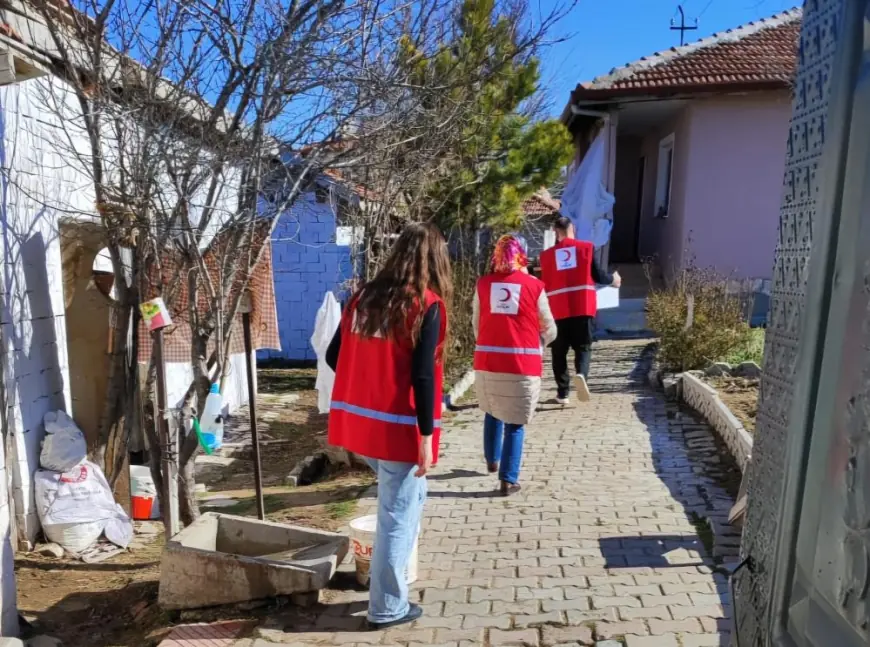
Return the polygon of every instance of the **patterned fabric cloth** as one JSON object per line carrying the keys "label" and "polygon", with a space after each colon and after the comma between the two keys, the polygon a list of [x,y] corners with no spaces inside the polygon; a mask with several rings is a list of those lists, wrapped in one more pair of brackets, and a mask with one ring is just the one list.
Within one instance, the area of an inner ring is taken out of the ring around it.
{"label": "patterned fabric cloth", "polygon": [[521,235],[513,233],[505,235],[499,238],[495,245],[491,261],[491,268],[494,273],[508,273],[522,269],[528,266],[527,247],[525,239]]}
{"label": "patterned fabric cloth", "polygon": [[[190,363],[191,349],[191,329],[188,310],[189,301],[187,283],[179,274],[178,268],[183,267],[179,258],[167,253],[161,261],[163,279],[159,268],[154,265],[149,273],[149,283],[153,291],[145,298],[150,299],[161,295],[161,289],[174,324],[164,330],[164,358],[166,362]],[[270,242],[268,238],[268,228],[264,227],[264,231],[251,243],[249,253],[255,254],[260,246],[265,245],[260,259],[252,272],[248,286],[251,300],[251,328],[253,349],[273,349],[280,350]],[[222,253],[221,239],[217,237],[203,257],[210,276],[215,284],[220,284],[221,265],[229,254]],[[140,318],[139,331],[138,362],[145,363],[149,362],[152,352],[152,338],[145,325]],[[244,353],[242,317],[239,313],[232,327],[229,349],[230,354]],[[199,289],[198,294],[201,313],[207,309],[207,298],[205,289]],[[227,301],[238,292],[240,281],[236,284],[225,297]],[[237,254],[241,249],[237,246],[232,248]],[[213,349],[214,335],[208,348]]]}

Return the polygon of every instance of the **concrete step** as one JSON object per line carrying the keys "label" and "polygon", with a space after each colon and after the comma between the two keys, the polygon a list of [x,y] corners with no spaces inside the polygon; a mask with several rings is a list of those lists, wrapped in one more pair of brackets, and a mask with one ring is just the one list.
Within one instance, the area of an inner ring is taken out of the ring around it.
{"label": "concrete step", "polygon": [[644,333],[648,332],[646,324],[645,299],[639,298],[637,299],[621,299],[619,307],[611,309],[598,310],[596,321],[596,325],[599,330],[617,333]]}

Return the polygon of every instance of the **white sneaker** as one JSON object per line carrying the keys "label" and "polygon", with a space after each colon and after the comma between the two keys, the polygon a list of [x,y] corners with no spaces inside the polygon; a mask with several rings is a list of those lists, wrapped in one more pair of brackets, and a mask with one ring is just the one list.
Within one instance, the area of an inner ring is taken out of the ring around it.
{"label": "white sneaker", "polygon": [[556,403],[563,406],[566,406],[570,404],[570,400],[568,397],[562,398],[557,397],[555,400]]}
{"label": "white sneaker", "polygon": [[590,397],[590,392],[586,380],[584,376],[580,374],[575,376],[575,383],[577,391],[578,399],[579,401],[584,402],[589,401]]}

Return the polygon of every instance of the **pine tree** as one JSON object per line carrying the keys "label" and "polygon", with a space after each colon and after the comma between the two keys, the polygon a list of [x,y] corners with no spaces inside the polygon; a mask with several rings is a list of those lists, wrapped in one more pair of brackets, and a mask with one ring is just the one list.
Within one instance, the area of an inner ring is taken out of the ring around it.
{"label": "pine tree", "polygon": [[516,227],[522,223],[521,203],[536,191],[558,179],[573,150],[569,133],[558,120],[536,121],[523,111],[524,103],[535,95],[540,75],[538,59],[524,51],[529,45],[512,19],[498,11],[495,0],[463,0],[456,21],[456,29],[434,53],[418,51],[409,41],[402,44],[400,60],[419,87],[444,87],[445,91],[428,95],[423,99],[431,114],[447,114],[461,106],[461,135],[436,172],[427,177],[422,188],[425,218],[434,220],[446,231],[456,228],[471,229],[487,226],[500,230]]}

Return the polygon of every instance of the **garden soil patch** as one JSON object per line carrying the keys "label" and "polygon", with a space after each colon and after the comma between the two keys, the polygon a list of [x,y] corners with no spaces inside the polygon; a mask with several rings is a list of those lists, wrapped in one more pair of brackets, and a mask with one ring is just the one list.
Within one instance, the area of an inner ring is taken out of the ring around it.
{"label": "garden soil patch", "polygon": [[754,434],[758,407],[759,379],[753,379],[730,377],[722,377],[720,378],[707,378],[708,383],[716,389],[722,400],[750,434]]}
{"label": "garden soil patch", "polygon": [[[174,614],[162,613],[157,604],[160,558],[164,543],[161,533],[154,542],[93,565],[70,559],[53,559],[34,554],[19,554],[16,560],[18,606],[24,618],[33,625],[30,634],[46,634],[62,639],[64,647],[151,647],[165,638],[176,623],[227,620],[252,620],[274,612],[272,606],[240,606]],[[346,525],[356,506],[357,499],[375,482],[372,473],[342,469],[331,472],[324,481],[305,487],[289,488],[282,483],[297,461],[319,450],[318,436],[326,431],[326,417],[317,413],[317,393],[313,390],[316,371],[304,369],[270,369],[258,371],[260,426],[275,443],[263,446],[262,459],[266,515],[269,520],[335,531]],[[252,461],[243,458],[210,467],[197,480],[208,488],[202,496],[220,494],[235,500],[231,507],[213,508],[218,512],[256,517]],[[281,394],[291,392],[298,395],[291,406],[273,407],[271,416],[262,415],[270,410],[269,403]]]}

